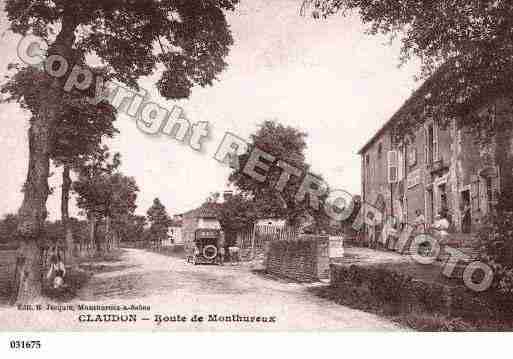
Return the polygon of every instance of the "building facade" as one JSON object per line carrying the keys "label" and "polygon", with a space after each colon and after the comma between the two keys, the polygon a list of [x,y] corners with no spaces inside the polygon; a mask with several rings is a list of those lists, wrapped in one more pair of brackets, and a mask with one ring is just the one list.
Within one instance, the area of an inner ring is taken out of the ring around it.
{"label": "building facade", "polygon": [[[451,231],[469,233],[477,231],[483,223],[483,219],[494,210],[502,184],[511,181],[511,169],[507,164],[512,157],[511,145],[513,137],[510,130],[488,137],[484,142],[478,142],[476,132],[467,127],[460,126],[457,119],[450,120],[444,128],[430,116],[424,116],[413,130],[413,135],[392,136],[397,119],[395,115],[360,149],[362,198],[364,202],[378,208],[385,216],[394,216],[404,223],[413,223],[417,209],[425,216],[427,224],[432,224],[436,215],[441,214],[451,221]],[[508,100],[494,99],[476,109],[469,115],[483,117],[492,121],[509,121],[512,115],[512,105]],[[398,113],[404,116],[407,111],[402,107]],[[413,96],[425,96],[421,89]],[[389,177],[397,177],[398,181],[391,181]]]}
{"label": "building facade", "polygon": [[205,229],[222,230],[221,225],[218,218],[221,204],[215,203],[206,203],[198,208],[187,212],[182,215],[182,223],[181,230],[182,242],[194,242],[195,231],[198,229]]}
{"label": "building facade", "polygon": [[171,219],[170,225],[168,229],[168,240],[170,244],[183,244],[182,228],[182,224],[183,220],[182,215],[174,215],[172,221]]}

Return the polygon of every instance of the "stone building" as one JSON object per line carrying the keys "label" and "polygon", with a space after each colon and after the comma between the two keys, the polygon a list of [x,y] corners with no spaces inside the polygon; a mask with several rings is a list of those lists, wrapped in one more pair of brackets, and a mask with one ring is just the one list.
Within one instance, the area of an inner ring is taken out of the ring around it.
{"label": "stone building", "polygon": [[181,233],[183,242],[190,242],[194,241],[195,231],[198,229],[222,230],[221,225],[218,218],[221,204],[217,203],[204,203],[202,206],[187,212],[182,215]]}
{"label": "stone building", "polygon": [[[513,152],[511,148],[513,136],[509,128],[478,143],[476,132],[462,125],[461,119],[453,119],[444,127],[425,112],[416,122],[411,135],[394,136],[394,127],[402,116],[418,116],[418,106],[430,93],[429,85],[425,83],[412,96],[381,128],[358,152],[361,157],[361,174],[362,198],[365,203],[375,206],[385,215],[391,215],[411,224],[414,220],[417,209],[425,216],[427,224],[432,223],[436,214],[441,213],[450,218],[452,232],[475,232],[483,222],[483,218],[493,210],[502,186],[511,182],[511,168],[508,164]],[[503,98],[495,96],[479,99],[468,113],[468,116],[476,116],[500,123],[506,123],[511,117],[511,103]],[[409,113],[412,102],[417,104],[416,114]]]}

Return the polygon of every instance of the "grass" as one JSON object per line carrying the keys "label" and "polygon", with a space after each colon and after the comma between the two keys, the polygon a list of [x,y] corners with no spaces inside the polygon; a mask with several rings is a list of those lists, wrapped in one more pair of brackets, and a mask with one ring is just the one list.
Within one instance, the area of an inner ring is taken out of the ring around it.
{"label": "grass", "polygon": [[317,296],[351,308],[375,314],[395,322],[404,327],[410,328],[418,331],[431,332],[450,332],[473,331],[513,331],[513,322],[506,320],[502,321],[485,318],[475,319],[461,318],[440,313],[422,312],[398,312],[397,308],[387,303],[378,302],[367,292],[362,291],[357,288],[341,291],[329,285],[317,287],[309,288],[310,292]]}
{"label": "grass", "polygon": [[[67,302],[74,299],[79,291],[88,281],[94,274],[110,271],[123,269],[127,267],[122,265],[112,266],[99,264],[104,262],[112,263],[119,262],[124,252],[121,248],[110,252],[96,255],[90,258],[82,258],[78,260],[79,264],[79,269],[68,269],[65,281],[65,287],[58,289],[54,289],[46,278],[42,282],[42,295],[58,302]],[[7,291],[0,291],[0,305],[8,305],[11,293],[11,282]],[[47,268],[42,270],[45,275]],[[5,285],[5,282],[0,284]]]}
{"label": "grass", "polygon": [[338,291],[330,286],[319,287],[311,288],[310,291],[321,298],[333,301],[341,305],[375,314],[395,322],[405,327],[420,331],[438,332],[439,331],[471,331],[476,329],[472,324],[457,318],[450,318],[441,314],[423,313],[398,313],[390,306],[385,303],[377,303],[363,293],[356,290],[352,291]]}

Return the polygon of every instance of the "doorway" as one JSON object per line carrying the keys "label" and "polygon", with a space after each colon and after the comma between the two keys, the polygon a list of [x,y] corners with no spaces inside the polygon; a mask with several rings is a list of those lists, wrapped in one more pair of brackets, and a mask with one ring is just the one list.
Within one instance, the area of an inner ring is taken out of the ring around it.
{"label": "doorway", "polygon": [[471,225],[472,221],[471,216],[471,201],[470,190],[466,189],[468,190],[465,190],[461,191],[461,225],[461,229],[463,233],[470,233],[471,231]]}
{"label": "doorway", "polygon": [[433,223],[434,217],[434,195],[433,190],[434,189],[430,188],[426,191],[427,196],[427,200],[426,207],[427,215],[426,217],[427,223]]}

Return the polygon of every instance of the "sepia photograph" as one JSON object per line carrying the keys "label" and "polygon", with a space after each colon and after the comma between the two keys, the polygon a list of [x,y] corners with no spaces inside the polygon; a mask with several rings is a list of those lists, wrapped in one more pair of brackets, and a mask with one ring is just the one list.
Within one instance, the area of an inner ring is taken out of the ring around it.
{"label": "sepia photograph", "polygon": [[457,0],[451,1],[369,0],[0,0],[0,154],[0,307],[0,332],[6,334],[8,353],[44,350],[40,337],[9,333],[110,332],[176,332],[287,332],[402,333],[404,342],[414,333],[513,332],[513,3],[509,0]]}

